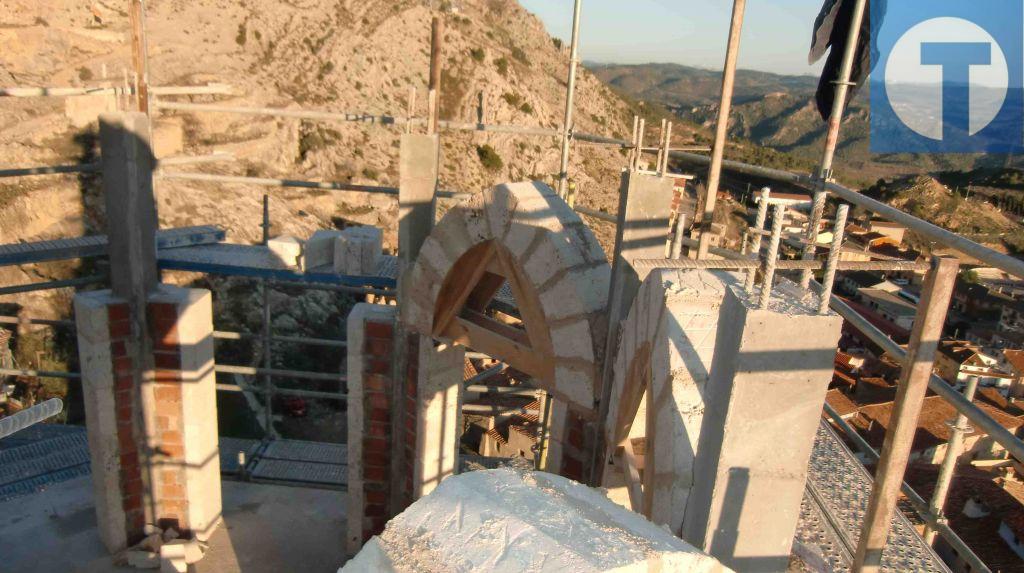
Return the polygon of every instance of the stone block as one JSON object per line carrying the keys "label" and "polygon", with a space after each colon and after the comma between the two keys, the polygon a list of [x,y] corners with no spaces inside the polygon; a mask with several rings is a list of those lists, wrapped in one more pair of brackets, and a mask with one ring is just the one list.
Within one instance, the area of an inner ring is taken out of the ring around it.
{"label": "stone block", "polygon": [[306,241],[303,256],[304,268],[307,270],[325,266],[333,266],[334,260],[334,253],[336,241],[343,233],[337,230],[322,229],[314,232],[312,236]]}
{"label": "stone block", "polygon": [[302,258],[304,246],[301,240],[292,236],[286,236],[274,237],[268,241],[267,246],[271,253],[283,264],[288,267],[303,269]]}
{"label": "stone block", "polygon": [[375,274],[382,252],[382,234],[380,228],[364,226],[345,229],[335,241],[334,262],[334,272],[345,275],[366,276]]}

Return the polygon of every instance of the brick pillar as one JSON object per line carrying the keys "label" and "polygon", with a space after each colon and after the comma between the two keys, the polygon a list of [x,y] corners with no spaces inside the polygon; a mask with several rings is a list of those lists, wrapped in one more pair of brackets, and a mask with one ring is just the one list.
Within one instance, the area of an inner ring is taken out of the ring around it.
{"label": "brick pillar", "polygon": [[354,555],[370,537],[381,532],[392,513],[393,439],[392,425],[395,421],[396,403],[393,363],[394,338],[397,308],[392,306],[357,304],[349,315],[347,323],[348,357],[348,466],[349,470],[346,547],[349,553]]}
{"label": "brick pillar", "polygon": [[[148,337],[134,334],[128,303],[105,290],[76,294],[75,309],[96,509],[101,540],[112,553],[142,540],[145,525],[173,526],[183,534],[206,539],[220,520],[221,503],[212,337],[212,308],[210,291],[162,286],[148,298]],[[132,373],[143,372],[140,382]]]}
{"label": "brick pillar", "polygon": [[541,469],[546,472],[555,473],[582,483],[585,479],[584,470],[588,461],[585,445],[586,420],[575,412],[563,401],[554,398],[551,403],[551,410],[546,430],[548,434],[541,464]]}

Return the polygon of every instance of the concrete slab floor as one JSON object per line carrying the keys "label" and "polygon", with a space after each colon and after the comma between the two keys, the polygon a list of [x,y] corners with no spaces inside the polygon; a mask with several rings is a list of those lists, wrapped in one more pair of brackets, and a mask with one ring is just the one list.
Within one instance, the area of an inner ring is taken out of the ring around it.
{"label": "concrete slab floor", "polygon": [[[256,573],[300,570],[304,573],[335,572],[344,562],[345,492],[226,481],[223,486],[225,520],[210,540],[210,548],[203,560],[188,569],[193,573]],[[0,503],[0,538],[3,542],[0,570],[16,572],[71,572],[92,573],[116,571],[129,572],[137,569],[114,567],[101,542],[96,529],[91,478],[81,477],[52,486],[44,491]]]}

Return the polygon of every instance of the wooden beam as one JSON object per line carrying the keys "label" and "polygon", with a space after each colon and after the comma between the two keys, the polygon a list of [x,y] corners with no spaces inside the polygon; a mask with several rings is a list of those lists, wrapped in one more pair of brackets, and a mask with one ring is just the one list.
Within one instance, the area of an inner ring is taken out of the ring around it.
{"label": "wooden beam", "polygon": [[620,460],[622,461],[626,480],[626,485],[631,507],[634,512],[643,514],[643,504],[644,494],[638,467],[637,461],[631,440],[627,439],[622,445],[622,454]]}
{"label": "wooden beam", "polygon": [[554,362],[554,352],[547,321],[539,301],[539,296],[533,286],[525,277],[519,266],[509,252],[500,246],[496,251],[496,257],[504,270],[517,305],[531,347],[541,355],[548,362],[544,367],[552,373],[552,378],[545,378],[546,382],[553,384]]}
{"label": "wooden beam", "polygon": [[449,323],[441,337],[449,338],[455,342],[492,356],[533,377],[539,381],[551,379],[551,372],[545,369],[545,361],[529,345],[524,333],[506,325],[499,323],[467,309],[464,313]]}
{"label": "wooden beam", "polygon": [[474,246],[461,257],[455,264],[447,277],[445,277],[435,309],[433,327],[433,332],[435,336],[445,332],[452,321],[462,310],[467,300],[478,284],[494,254],[494,245],[492,241]]}

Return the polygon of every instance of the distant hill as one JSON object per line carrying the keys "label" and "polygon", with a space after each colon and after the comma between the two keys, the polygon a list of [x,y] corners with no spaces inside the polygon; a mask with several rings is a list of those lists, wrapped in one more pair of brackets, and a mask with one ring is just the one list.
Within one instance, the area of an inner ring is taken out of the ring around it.
{"label": "distant hill", "polygon": [[[812,76],[789,76],[749,70],[738,70],[729,136],[742,138],[802,160],[816,162],[823,147],[825,127],[814,106],[814,94],[818,79]],[[943,156],[910,154],[872,155],[869,150],[869,89],[865,88],[853,100],[845,118],[838,153],[837,172],[842,180],[852,185],[861,186],[886,178],[917,174],[1005,167],[1018,164],[1016,160],[1009,161],[1005,156],[964,154]],[[680,117],[698,125],[712,128],[716,119],[722,72],[674,64],[609,65],[589,64],[588,68],[599,78],[630,97],[664,105]]]}

